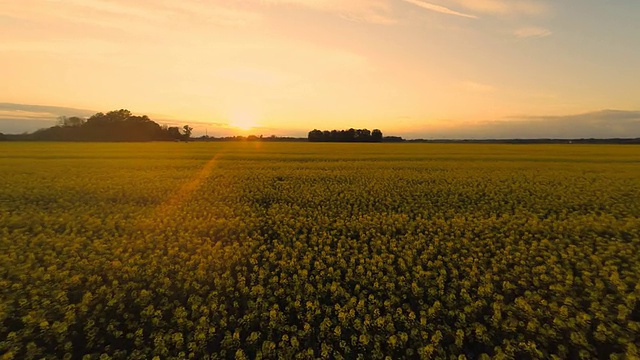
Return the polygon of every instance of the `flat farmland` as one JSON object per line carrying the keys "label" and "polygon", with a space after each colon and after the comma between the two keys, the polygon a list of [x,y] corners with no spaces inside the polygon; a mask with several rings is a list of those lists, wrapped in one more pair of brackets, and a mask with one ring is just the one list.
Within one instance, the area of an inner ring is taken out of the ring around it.
{"label": "flat farmland", "polygon": [[204,359],[386,359],[439,359],[638,358],[640,338],[640,147],[611,145],[357,144],[238,142],[219,143],[17,143],[0,143],[0,355],[4,359]]}

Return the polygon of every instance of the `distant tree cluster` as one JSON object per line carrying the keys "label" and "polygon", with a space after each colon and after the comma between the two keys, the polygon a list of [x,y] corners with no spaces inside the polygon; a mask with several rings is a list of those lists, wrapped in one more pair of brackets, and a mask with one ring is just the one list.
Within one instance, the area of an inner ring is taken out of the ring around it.
{"label": "distant tree cluster", "polygon": [[64,116],[59,116],[57,126],[66,127],[82,126],[85,122],[86,124],[86,119],[84,118],[79,117],[75,116],[70,117]]}
{"label": "distant tree cluster", "polygon": [[69,117],[63,116],[59,118],[57,126],[37,131],[30,135],[29,139],[34,140],[61,141],[154,141],[189,140],[193,129],[186,124],[183,128],[162,126],[155,122],[145,115],[140,116],[134,115],[128,110],[122,109],[105,113],[99,112],[86,119],[78,117]]}
{"label": "distant tree cluster", "polygon": [[384,137],[383,138],[383,142],[402,142],[406,141],[405,139],[399,136],[386,136]]}
{"label": "distant tree cluster", "polygon": [[371,131],[367,129],[355,129],[351,128],[347,130],[335,130],[329,131],[327,130],[323,131],[315,129],[309,132],[308,139],[311,142],[382,142],[383,138],[382,132],[378,129]]}

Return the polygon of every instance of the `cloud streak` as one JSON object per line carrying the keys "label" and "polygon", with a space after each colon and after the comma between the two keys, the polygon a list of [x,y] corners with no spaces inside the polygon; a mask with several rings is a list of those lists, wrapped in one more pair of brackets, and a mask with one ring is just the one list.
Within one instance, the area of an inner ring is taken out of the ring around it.
{"label": "cloud streak", "polygon": [[444,14],[457,16],[466,18],[477,19],[477,16],[456,11],[444,6],[431,3],[419,0],[403,0],[406,2],[427,10],[428,10]]}
{"label": "cloud streak", "polygon": [[54,28],[66,28],[71,23],[83,25],[85,31],[89,28],[107,28],[116,29],[127,32],[138,32],[142,31],[156,34],[159,26],[166,27],[173,27],[177,23],[189,23],[189,27],[208,25],[225,27],[238,26],[245,26],[262,21],[262,15],[254,8],[231,3],[226,1],[205,3],[193,0],[185,0],[177,2],[142,0],[136,1],[114,0],[109,1],[101,0],[24,0],[19,2],[9,2],[0,8],[0,16],[46,24]]}
{"label": "cloud streak", "polygon": [[458,86],[462,89],[469,92],[478,93],[489,93],[494,91],[497,89],[493,86],[488,84],[480,83],[472,81],[464,81],[458,84]]}
{"label": "cloud streak", "polygon": [[63,107],[39,105],[18,104],[10,103],[0,103],[0,111],[3,115],[1,117],[6,119],[10,113],[17,114],[30,114],[29,118],[33,118],[36,113],[35,117],[44,118],[55,119],[55,117],[63,115],[68,116],[81,116],[83,117],[95,114],[96,112],[91,110]]}
{"label": "cloud streak", "polygon": [[[39,129],[55,126],[60,116],[77,116],[87,118],[97,113],[99,111],[66,107],[39,105],[7,103],[0,103],[0,133],[11,134],[16,134],[35,131]],[[146,113],[153,121],[170,126],[182,126],[186,121],[197,130],[195,131],[204,133],[206,128],[213,129],[223,129],[228,128],[228,124],[219,122],[188,121],[171,118],[162,115]]]}
{"label": "cloud streak", "polygon": [[514,31],[514,35],[520,38],[541,38],[546,37],[552,35],[552,31],[548,29],[540,27],[524,27],[518,29]]}
{"label": "cloud streak", "polygon": [[31,105],[7,103],[0,103],[0,133],[13,134],[35,131],[39,129],[49,127],[55,125],[58,117],[63,115],[68,116],[77,116],[86,117],[96,113],[89,110],[53,106]]}
{"label": "cloud streak", "polygon": [[537,0],[450,0],[467,9],[488,14],[501,15],[523,15],[534,16],[544,14],[549,11],[549,7],[545,1]]}
{"label": "cloud streak", "polygon": [[351,0],[347,1],[341,0],[265,0],[264,3],[276,5],[291,5],[329,13],[337,14],[344,19],[352,21],[386,25],[394,23],[397,21],[391,12],[390,2],[387,0]]}
{"label": "cloud streak", "polygon": [[535,139],[544,138],[565,139],[588,138],[633,138],[640,137],[640,111],[604,110],[579,114],[559,116],[524,116],[512,117],[496,120],[473,122],[458,122],[449,124],[445,123],[436,124],[425,130],[426,134],[417,133],[410,137],[421,137],[439,139]]}

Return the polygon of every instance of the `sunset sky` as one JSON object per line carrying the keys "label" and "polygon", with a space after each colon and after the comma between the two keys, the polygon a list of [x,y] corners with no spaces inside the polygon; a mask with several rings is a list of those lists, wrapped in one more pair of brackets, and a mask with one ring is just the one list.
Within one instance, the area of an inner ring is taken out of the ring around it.
{"label": "sunset sky", "polygon": [[538,137],[640,137],[640,0],[271,0],[0,0],[0,133],[22,132],[52,125],[57,115],[80,115],[125,108],[161,123],[193,125],[196,135],[265,134],[304,136],[310,129],[379,128],[387,135],[433,138]]}

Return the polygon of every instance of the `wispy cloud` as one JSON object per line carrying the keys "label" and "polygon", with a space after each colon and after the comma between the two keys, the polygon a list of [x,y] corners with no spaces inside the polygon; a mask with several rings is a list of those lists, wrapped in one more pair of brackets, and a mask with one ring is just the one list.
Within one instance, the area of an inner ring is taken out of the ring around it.
{"label": "wispy cloud", "polygon": [[258,22],[262,19],[262,15],[254,8],[225,1],[217,2],[204,2],[193,0],[185,0],[177,2],[141,0],[137,1],[115,0],[51,0],[47,1],[39,0],[23,0],[19,2],[8,2],[0,8],[0,15],[16,19],[20,19],[38,23],[45,23],[56,29],[67,27],[69,23],[81,23],[87,28],[106,27],[115,28],[129,32],[143,30],[156,33],[159,26],[170,27],[178,23],[187,23],[191,26],[205,24],[217,26],[242,26]]}
{"label": "wispy cloud", "polygon": [[[8,134],[30,132],[40,129],[54,126],[60,116],[77,116],[86,118],[91,116],[99,111],[66,107],[41,105],[6,103],[0,103],[0,133],[4,133]],[[187,122],[196,129],[215,128],[223,128],[229,125],[225,123],[180,120],[160,114],[146,113],[153,120],[160,124],[165,124],[171,126],[182,126]]]}
{"label": "wispy cloud", "polygon": [[444,14],[451,15],[468,18],[476,19],[477,16],[456,11],[444,6],[431,3],[425,1],[417,0],[404,0],[404,1],[427,10],[428,10]]}
{"label": "wispy cloud", "polygon": [[263,0],[262,3],[278,5],[290,5],[308,8],[320,11],[337,14],[343,18],[348,20],[378,24],[391,24],[397,22],[391,11],[390,1],[386,0],[351,0],[347,1],[341,0]]}
{"label": "wispy cloud", "polygon": [[91,39],[61,39],[53,41],[28,41],[10,40],[0,42],[0,51],[29,52],[44,52],[68,56],[72,56],[78,49],[82,49],[86,53],[82,56],[88,56],[87,53],[93,56],[111,53],[120,49],[122,47],[114,42],[110,42]]}
{"label": "wispy cloud", "polygon": [[[434,124],[432,128],[427,129],[429,138],[476,139],[508,139],[519,138],[523,139],[546,138],[571,139],[578,138],[633,138],[640,137],[640,111],[603,110],[593,112],[571,115],[549,116],[517,116],[496,120],[472,122],[455,122]],[[412,136],[423,137],[418,132]]]}
{"label": "wispy cloud", "polygon": [[240,66],[221,68],[214,72],[217,77],[233,81],[262,86],[269,87],[283,84],[290,80],[290,75],[279,71]]}
{"label": "wispy cloud", "polygon": [[159,13],[146,11],[144,7],[134,5],[130,2],[97,0],[75,0],[55,1],[55,0],[51,3],[59,3],[59,5],[64,5],[64,4],[86,9],[102,13],[106,13],[114,15],[139,18],[142,19],[157,19],[160,15]]}
{"label": "wispy cloud", "polygon": [[613,123],[617,122],[626,123],[640,124],[640,110],[633,111],[623,110],[606,109],[604,110],[570,115],[550,116],[515,116],[506,118],[506,120],[517,120],[540,121],[568,121],[581,122],[586,124],[591,123],[609,122]]}
{"label": "wispy cloud", "polygon": [[86,117],[94,114],[96,112],[89,110],[51,106],[18,104],[10,103],[0,103],[0,133],[5,133],[10,134],[17,133],[30,132],[55,125],[56,121],[59,116],[77,116]]}
{"label": "wispy cloud", "polygon": [[[252,9],[248,6],[243,6],[227,4],[228,5],[189,0],[183,0],[174,2],[164,2],[164,11],[169,15],[176,15],[180,17],[184,20],[195,20],[220,26],[233,27],[242,27],[260,23],[264,16],[254,8]],[[156,7],[155,1],[149,7]]]}
{"label": "wispy cloud", "polygon": [[549,6],[546,1],[538,0],[450,0],[470,10],[489,14],[508,15],[540,15],[549,11]]}
{"label": "wispy cloud", "polygon": [[[97,111],[64,107],[40,105],[19,104],[9,103],[0,103],[0,133],[7,134],[14,134],[29,133],[41,129],[50,127],[56,125],[58,117],[63,116],[73,116],[88,117],[96,113]],[[182,126],[187,123],[194,128],[194,135],[200,136],[205,134],[219,136],[233,136],[238,135],[239,130],[228,123],[224,122],[206,121],[198,121],[191,119],[181,119],[161,114],[145,113],[154,121],[161,125],[174,126]],[[290,135],[294,133],[289,129],[281,129],[261,126],[257,126],[251,129],[250,133],[257,135],[263,135],[267,136],[272,134],[285,135]],[[304,129],[300,129],[299,133],[304,133]]]}
{"label": "wispy cloud", "polygon": [[343,19],[355,22],[371,23],[372,24],[386,25],[393,24],[398,21],[393,17],[379,13],[373,12],[366,12],[364,13],[350,13],[340,14]]}
{"label": "wispy cloud", "polygon": [[469,92],[480,93],[487,93],[492,92],[496,90],[494,86],[487,84],[480,83],[472,81],[464,81],[458,84],[460,88],[464,90]]}
{"label": "wispy cloud", "polygon": [[514,31],[514,35],[520,38],[540,38],[550,36],[552,33],[552,31],[548,29],[540,27],[522,27]]}
{"label": "wispy cloud", "polygon": [[64,115],[67,116],[89,116],[94,114],[97,112],[90,110],[55,106],[37,105],[6,103],[0,103],[0,112],[2,112],[2,118],[7,119],[13,116],[20,115],[26,118],[32,118],[36,117],[40,118],[53,119],[58,116]]}

